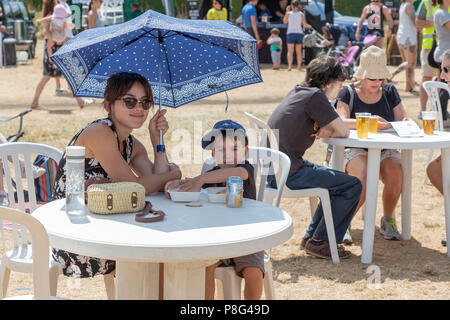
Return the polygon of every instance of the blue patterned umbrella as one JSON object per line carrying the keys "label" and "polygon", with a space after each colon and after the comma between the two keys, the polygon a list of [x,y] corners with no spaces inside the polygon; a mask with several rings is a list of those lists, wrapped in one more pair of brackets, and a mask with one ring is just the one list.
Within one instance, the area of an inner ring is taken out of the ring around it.
{"label": "blue patterned umbrella", "polygon": [[225,21],[190,20],[171,17],[149,10],[135,19],[124,23],[101,28],[88,29],[80,33],[58,50],[51,58],[65,76],[76,97],[87,97],[102,98],[107,79],[111,74],[122,71],[139,73],[147,78],[153,89],[155,103],[161,105],[175,108],[193,101],[227,90],[262,81],[259,68],[256,40],[237,26]]}

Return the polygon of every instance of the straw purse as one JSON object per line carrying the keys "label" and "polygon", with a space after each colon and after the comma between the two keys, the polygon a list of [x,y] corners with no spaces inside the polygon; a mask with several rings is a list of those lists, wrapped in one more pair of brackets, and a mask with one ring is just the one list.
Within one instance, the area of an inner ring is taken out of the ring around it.
{"label": "straw purse", "polygon": [[88,207],[91,212],[98,214],[109,215],[107,214],[130,213],[134,213],[143,210],[146,205],[145,196],[145,188],[140,184],[132,182],[125,182],[107,183],[103,180],[98,180],[98,182],[94,181],[87,186],[86,198]]}

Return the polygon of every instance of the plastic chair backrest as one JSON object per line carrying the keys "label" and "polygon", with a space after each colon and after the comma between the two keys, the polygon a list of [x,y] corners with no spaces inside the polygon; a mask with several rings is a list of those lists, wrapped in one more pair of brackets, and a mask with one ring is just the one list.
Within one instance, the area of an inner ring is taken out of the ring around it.
{"label": "plastic chair backrest", "polygon": [[444,89],[448,91],[450,94],[450,88],[449,88],[447,83],[440,82],[436,81],[427,81],[423,83],[423,86],[430,100],[431,105],[433,111],[437,111],[438,115],[438,120],[435,125],[435,129],[441,131],[443,131],[443,122],[442,111],[440,102],[438,89]]}
{"label": "plastic chair backrest", "polygon": [[272,149],[279,150],[278,137],[268,125],[263,121],[256,117],[250,113],[244,112],[248,119],[251,127],[255,131],[249,131],[248,133],[249,137],[249,141],[251,141],[251,138],[256,138],[256,145],[262,147],[267,147],[267,137],[269,140],[270,148]]}
{"label": "plastic chair backrest", "polygon": [[250,146],[247,159],[254,166],[255,172],[255,180],[256,182],[259,175],[259,185],[257,197],[257,200],[263,201],[264,197],[264,193],[268,176],[274,174],[277,182],[277,192],[275,198],[275,204],[278,208],[290,169],[290,160],[288,156],[280,151],[269,148],[259,147],[254,147]]}
{"label": "plastic chair backrest", "polygon": [[50,300],[49,261],[49,246],[50,246],[47,233],[43,225],[34,217],[22,211],[5,207],[0,207],[0,220],[8,220],[26,227],[30,232],[32,239],[33,261],[33,281],[34,299],[45,300]]}
{"label": "plastic chair backrest", "polygon": [[[277,193],[275,197],[276,201],[274,205],[278,206],[280,201],[290,168],[290,160],[287,155],[277,150],[261,147],[254,147],[250,146],[247,159],[254,167],[254,175],[255,183],[258,183],[258,177],[259,179],[259,187],[257,186],[257,201],[263,201],[266,184],[268,175],[275,174],[277,183]],[[214,159],[211,157],[205,160],[202,169],[202,174],[213,168],[216,165]]]}
{"label": "plastic chair backrest", "polygon": [[[32,170],[32,162],[31,155],[43,155],[53,159],[58,163],[62,157],[63,153],[59,150],[53,147],[47,145],[34,143],[23,143],[17,142],[15,143],[0,144],[0,159],[3,165],[4,177],[6,181],[6,192],[8,193],[9,207],[16,208],[16,203],[14,193],[17,190],[18,209],[24,212],[26,211],[25,202],[25,191],[20,168],[19,156],[21,156],[24,162],[26,183],[28,190],[28,203],[31,214],[37,207],[35,188]],[[28,238],[27,231],[25,227],[20,228],[21,240],[18,236],[18,227],[16,223],[12,223],[12,231],[14,243],[14,248],[27,245]],[[4,251],[6,253],[6,246],[3,235],[3,221],[0,221],[0,229],[2,233],[2,239]],[[14,170],[14,176],[11,171],[8,158],[11,160]],[[14,191],[13,180],[14,179],[16,186]]]}

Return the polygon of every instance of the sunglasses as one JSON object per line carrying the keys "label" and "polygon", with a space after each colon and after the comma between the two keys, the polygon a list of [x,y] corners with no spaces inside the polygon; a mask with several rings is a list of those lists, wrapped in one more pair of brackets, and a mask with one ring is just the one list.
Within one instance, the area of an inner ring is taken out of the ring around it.
{"label": "sunglasses", "polygon": [[442,71],[445,71],[443,72],[448,73],[449,71],[449,69],[450,67],[441,67]]}
{"label": "sunglasses", "polygon": [[131,109],[135,108],[138,102],[140,102],[144,110],[148,110],[153,107],[153,100],[149,99],[138,100],[135,98],[129,97],[125,97],[120,99],[121,100],[124,102],[126,107],[131,110]]}

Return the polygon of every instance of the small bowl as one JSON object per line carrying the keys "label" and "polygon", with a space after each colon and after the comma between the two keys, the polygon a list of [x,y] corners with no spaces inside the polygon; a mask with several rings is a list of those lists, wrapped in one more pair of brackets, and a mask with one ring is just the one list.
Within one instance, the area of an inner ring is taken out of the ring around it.
{"label": "small bowl", "polygon": [[209,202],[218,203],[225,203],[226,201],[226,193],[218,193],[227,189],[224,187],[209,187],[211,188],[207,188]]}
{"label": "small bowl", "polygon": [[168,191],[173,202],[194,202],[199,201],[201,192],[178,192],[178,189],[174,189]]}

